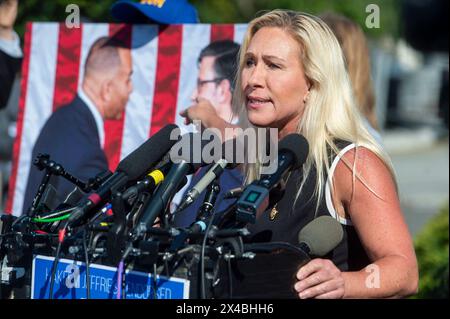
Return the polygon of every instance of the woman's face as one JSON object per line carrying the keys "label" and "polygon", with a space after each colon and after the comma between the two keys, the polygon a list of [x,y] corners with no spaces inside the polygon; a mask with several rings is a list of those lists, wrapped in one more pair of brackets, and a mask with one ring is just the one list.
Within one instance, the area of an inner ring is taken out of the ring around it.
{"label": "woman's face", "polygon": [[309,91],[309,86],[304,74],[300,59],[301,53],[300,45],[284,30],[274,27],[262,27],[253,37],[245,54],[244,65],[242,71],[242,89],[246,98],[245,102],[249,120],[253,125],[257,126],[278,128],[280,137],[290,133],[295,132],[304,109],[304,102]]}

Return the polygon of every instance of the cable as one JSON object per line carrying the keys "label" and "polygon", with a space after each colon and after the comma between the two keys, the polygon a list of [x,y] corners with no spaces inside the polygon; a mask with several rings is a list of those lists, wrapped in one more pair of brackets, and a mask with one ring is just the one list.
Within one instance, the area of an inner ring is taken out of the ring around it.
{"label": "cable", "polygon": [[127,289],[126,280],[126,268],[125,259],[124,261],[123,276],[121,284],[122,290],[122,299],[127,299],[127,292],[126,287]]}
{"label": "cable", "polygon": [[[72,207],[43,217],[37,217],[32,219],[33,222],[42,223],[52,223],[52,222],[64,220],[70,217],[71,213],[61,216],[57,216],[59,215],[72,211],[77,207]],[[108,204],[100,210],[98,216],[95,217],[97,217],[104,213],[106,213],[109,208],[111,208],[111,204]],[[95,220],[94,218],[91,222]],[[53,217],[55,216],[59,217]]]}
{"label": "cable", "polygon": [[123,276],[124,272],[125,262],[130,252],[132,251],[133,247],[132,245],[128,245],[124,251],[122,255],[119,263],[117,269],[118,267],[117,286],[117,290],[116,299],[126,299],[126,287],[125,276]]}
{"label": "cable", "polygon": [[227,261],[229,282],[229,299],[232,299],[233,295],[232,275],[231,263],[231,260],[230,257]]}
{"label": "cable", "polygon": [[124,259],[120,260],[118,267],[117,286],[117,290],[116,299],[121,299],[123,283],[123,277],[122,279],[123,274],[124,264]]}
{"label": "cable", "polygon": [[83,247],[85,255],[86,273],[86,287],[87,299],[91,299],[90,296],[90,278],[89,259],[87,247],[87,242],[86,244],[87,238],[87,233],[86,229],[84,229],[83,234]]}
{"label": "cable", "polygon": [[52,264],[52,270],[51,274],[50,283],[49,299],[53,299],[53,291],[56,273],[57,265],[58,265],[60,252],[65,235],[66,231],[66,228],[68,223],[67,222],[63,229],[62,228],[59,232],[58,244],[55,258]]}
{"label": "cable", "polygon": [[[66,213],[71,211],[75,209],[75,207],[73,207],[71,208],[59,211],[49,215],[42,217],[36,217],[31,219],[32,222],[39,223],[52,223],[52,222],[64,220],[70,217],[70,212],[69,214],[65,214]],[[63,214],[65,215],[59,216],[62,214]]]}
{"label": "cable", "polygon": [[205,274],[205,253],[207,237],[214,220],[215,211],[215,209],[212,217],[209,221],[209,222],[205,231],[205,234],[203,238],[201,249],[200,265],[201,277],[201,299],[206,299],[206,295]]}
{"label": "cable", "polygon": [[64,220],[69,218],[71,214],[67,214],[60,217],[52,218],[33,218],[32,220],[33,222],[42,223],[52,223],[56,221],[59,221]]}
{"label": "cable", "polygon": [[26,215],[21,215],[21,216],[17,218],[17,219],[12,222],[11,227],[12,229],[17,223],[21,222],[26,219],[30,219],[30,217]]}
{"label": "cable", "polygon": [[37,219],[45,219],[54,217],[62,214],[67,213],[75,209],[77,207],[72,207],[59,211],[53,213],[42,217],[34,217]]}
{"label": "cable", "polygon": [[106,234],[102,233],[100,233],[100,232],[96,234],[92,240],[91,249],[91,251],[95,252],[97,247],[97,243],[101,237],[107,236]]}
{"label": "cable", "polygon": [[[150,290],[153,292],[153,299],[156,300],[157,298],[157,288],[158,290],[157,281],[157,268],[156,263],[153,263],[153,274],[152,279],[153,289]],[[150,297],[150,294],[149,295]]]}
{"label": "cable", "polygon": [[31,232],[31,235],[37,238],[50,237],[55,237],[59,236],[58,234],[42,233],[38,233],[38,231],[34,231],[36,232]]}

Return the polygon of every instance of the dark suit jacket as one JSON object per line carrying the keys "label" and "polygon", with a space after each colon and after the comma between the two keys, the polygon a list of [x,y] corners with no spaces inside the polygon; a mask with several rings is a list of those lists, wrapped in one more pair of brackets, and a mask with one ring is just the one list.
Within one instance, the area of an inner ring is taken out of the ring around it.
{"label": "dark suit jacket", "polygon": [[[52,114],[43,127],[34,146],[32,154],[32,162],[39,153],[45,153],[50,155],[50,159],[62,165],[66,171],[82,181],[85,182],[99,173],[108,169],[107,160],[105,155],[101,147],[98,131],[94,117],[86,104],[77,95],[74,100],[69,104],[60,108]],[[32,163],[31,165],[24,201],[23,212],[28,212],[43,177],[45,171],[39,171]],[[58,176],[51,180],[51,184],[56,188],[58,199],[62,202],[65,198],[75,187],[73,184],[62,177]]]}
{"label": "dark suit jacket", "polygon": [[6,107],[11,91],[12,86],[15,78],[21,67],[22,58],[15,58],[10,56],[4,52],[0,50],[0,109]]}

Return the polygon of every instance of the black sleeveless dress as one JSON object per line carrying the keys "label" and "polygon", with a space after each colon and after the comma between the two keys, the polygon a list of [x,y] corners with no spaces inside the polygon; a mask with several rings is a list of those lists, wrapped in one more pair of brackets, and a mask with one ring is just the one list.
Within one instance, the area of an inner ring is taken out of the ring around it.
{"label": "black sleeveless dress", "polygon": [[[329,186],[327,186],[337,164],[345,152],[354,148],[354,144],[346,142],[338,142],[339,155],[332,152],[329,159],[331,176],[327,176],[327,180],[324,186],[323,195],[316,210],[317,199],[313,196],[316,183],[316,170],[312,169],[306,179],[304,187],[296,200],[296,196],[304,176],[301,169],[293,171],[286,182],[285,193],[276,206],[278,213],[271,217],[272,205],[257,219],[255,224],[246,224],[251,236],[246,240],[246,244],[285,242],[298,247],[298,235],[301,229],[314,219],[323,215],[335,217],[342,224],[344,236],[341,242],[329,253],[321,258],[329,259],[342,271],[356,271],[360,270],[370,263],[369,259],[363,248],[358,236],[350,221],[337,216],[331,201],[331,192]],[[295,275],[299,268],[309,260],[307,255],[281,250],[270,253],[257,253],[252,260],[234,260],[231,264],[228,271],[223,271],[222,283],[217,298],[299,298],[293,287],[297,281]],[[231,279],[232,284],[228,285]]]}

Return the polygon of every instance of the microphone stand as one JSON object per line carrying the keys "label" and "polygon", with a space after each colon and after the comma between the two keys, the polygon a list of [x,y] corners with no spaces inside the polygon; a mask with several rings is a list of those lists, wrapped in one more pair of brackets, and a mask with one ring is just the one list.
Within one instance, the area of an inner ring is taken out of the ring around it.
{"label": "microphone stand", "polygon": [[32,203],[30,210],[27,215],[30,217],[35,217],[37,209],[43,195],[52,175],[59,176],[64,178],[79,188],[86,193],[92,190],[97,188],[110,174],[109,172],[102,172],[90,180],[86,183],[83,182],[67,172],[62,165],[50,159],[50,155],[46,154],[38,154],[36,158],[33,163],[40,171],[45,170],[45,172]]}
{"label": "microphone stand", "polygon": [[205,195],[205,198],[203,203],[201,207],[200,206],[199,214],[197,219],[203,220],[207,219],[211,216],[217,197],[220,192],[220,186],[218,178],[217,178],[213,180],[213,181],[209,186]]}
{"label": "microphone stand", "polygon": [[207,188],[203,204],[199,209],[196,220],[190,227],[189,229],[181,230],[179,235],[175,237],[169,249],[170,252],[175,252],[179,250],[184,244],[185,240],[189,237],[193,235],[201,235],[202,231],[206,230],[206,226],[205,222],[209,219],[212,213],[217,197],[220,192],[220,187],[219,182],[217,177]]}
{"label": "microphone stand", "polygon": [[206,243],[208,238],[208,234],[213,223],[214,218],[212,218],[214,205],[220,192],[220,187],[219,180],[217,177],[209,186],[207,192],[205,196],[205,200],[200,210],[200,219],[206,220],[210,216],[209,220],[210,219],[205,231],[201,249],[200,263],[201,289],[201,300],[206,298],[205,272],[205,253]]}

